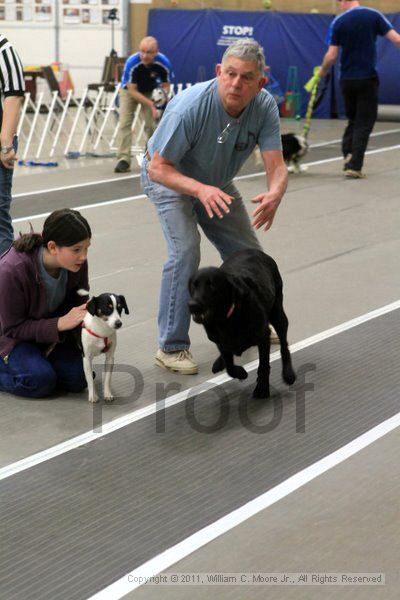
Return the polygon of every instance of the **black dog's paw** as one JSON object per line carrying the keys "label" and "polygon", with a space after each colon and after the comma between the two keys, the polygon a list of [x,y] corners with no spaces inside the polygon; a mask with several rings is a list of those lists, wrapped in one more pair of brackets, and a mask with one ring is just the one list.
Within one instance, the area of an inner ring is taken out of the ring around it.
{"label": "black dog's paw", "polygon": [[258,382],[253,392],[252,397],[256,399],[265,399],[269,398],[270,394],[269,388],[269,384],[267,383],[262,382]]}
{"label": "black dog's paw", "polygon": [[243,367],[234,365],[228,369],[227,370],[229,376],[235,379],[243,380],[247,378],[248,376],[247,372]]}
{"label": "black dog's paw", "polygon": [[221,357],[223,356],[219,356],[215,361],[212,366],[212,373],[217,373],[225,369],[225,363],[223,358]]}
{"label": "black dog's paw", "polygon": [[296,380],[296,374],[291,364],[285,366],[282,371],[282,378],[285,383],[289,385],[292,385]]}

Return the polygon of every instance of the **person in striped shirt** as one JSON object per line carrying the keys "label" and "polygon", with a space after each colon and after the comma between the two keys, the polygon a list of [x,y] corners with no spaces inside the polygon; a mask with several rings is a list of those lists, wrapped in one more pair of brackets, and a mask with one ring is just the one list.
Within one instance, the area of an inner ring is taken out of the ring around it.
{"label": "person in striped shirt", "polygon": [[10,212],[12,182],[14,163],[16,159],[17,140],[16,133],[22,99],[24,95],[25,88],[22,64],[18,55],[8,40],[0,33],[0,91],[3,101],[0,107],[0,139],[1,143],[0,154],[0,256],[12,245],[14,236]]}

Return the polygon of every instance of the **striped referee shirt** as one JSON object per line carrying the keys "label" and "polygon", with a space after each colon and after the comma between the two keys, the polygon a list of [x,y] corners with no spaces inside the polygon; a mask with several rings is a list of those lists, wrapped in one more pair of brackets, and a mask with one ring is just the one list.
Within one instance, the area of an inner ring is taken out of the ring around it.
{"label": "striped referee shirt", "polygon": [[[2,97],[5,98],[11,96],[24,96],[25,86],[22,63],[17,53],[13,48],[10,42],[4,37],[6,36],[0,34],[0,92]],[[3,111],[0,106],[0,123],[1,125]]]}

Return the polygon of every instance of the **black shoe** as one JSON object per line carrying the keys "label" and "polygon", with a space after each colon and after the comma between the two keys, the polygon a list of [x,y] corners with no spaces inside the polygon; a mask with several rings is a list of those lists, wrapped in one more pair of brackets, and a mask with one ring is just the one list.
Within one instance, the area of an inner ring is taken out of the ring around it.
{"label": "black shoe", "polygon": [[120,160],[117,164],[114,170],[115,173],[124,173],[130,171],[130,165],[127,161],[123,160]]}

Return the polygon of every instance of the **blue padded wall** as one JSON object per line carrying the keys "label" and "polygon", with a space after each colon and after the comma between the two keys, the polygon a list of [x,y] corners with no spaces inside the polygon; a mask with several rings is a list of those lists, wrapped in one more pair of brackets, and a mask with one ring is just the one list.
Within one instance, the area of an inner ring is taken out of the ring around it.
{"label": "blue padded wall", "polygon": [[[201,80],[211,79],[215,74],[215,65],[219,62],[228,43],[243,37],[253,37],[264,47],[267,61],[273,75],[285,91],[288,70],[289,66],[297,65],[302,96],[303,114],[308,100],[308,95],[303,89],[303,85],[311,76],[314,66],[319,65],[327,48],[325,40],[328,28],[334,16],[325,14],[207,10],[184,10],[154,9],[150,11],[148,33],[158,38],[160,50],[168,56],[173,64],[175,75],[175,82],[192,83]],[[378,65],[381,82],[380,95],[380,102],[388,104],[400,104],[400,63],[398,49],[387,41],[380,39],[378,45]],[[327,92],[323,101],[315,113],[315,117],[329,117],[331,113],[331,90]],[[342,103],[337,81],[339,68],[335,69],[335,88],[339,114],[343,112]],[[400,32],[400,13],[386,15]]]}

